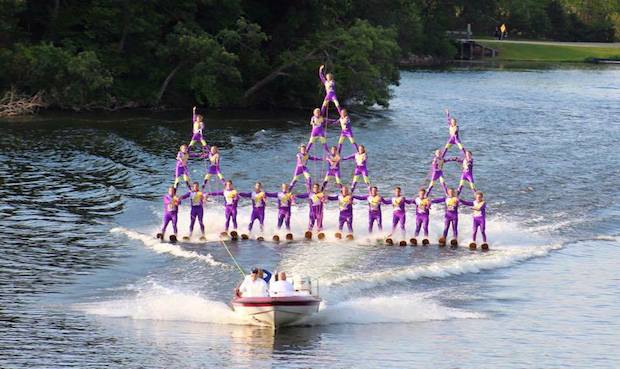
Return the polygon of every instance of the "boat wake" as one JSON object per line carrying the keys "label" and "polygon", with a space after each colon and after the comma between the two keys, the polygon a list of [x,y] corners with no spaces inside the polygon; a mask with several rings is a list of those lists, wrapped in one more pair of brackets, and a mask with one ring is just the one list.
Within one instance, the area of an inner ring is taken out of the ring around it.
{"label": "boat wake", "polygon": [[169,243],[163,243],[159,240],[149,235],[124,228],[125,227],[117,227],[110,230],[110,232],[123,234],[130,239],[141,241],[144,245],[158,253],[166,253],[178,257],[199,260],[207,263],[212,266],[222,266],[229,267],[229,265],[215,260],[211,254],[201,254],[194,251],[185,250],[178,245],[174,245]]}

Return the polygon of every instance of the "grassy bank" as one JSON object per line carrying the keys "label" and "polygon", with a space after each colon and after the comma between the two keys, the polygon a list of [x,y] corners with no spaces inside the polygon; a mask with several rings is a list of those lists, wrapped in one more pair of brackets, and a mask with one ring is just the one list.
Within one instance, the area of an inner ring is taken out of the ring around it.
{"label": "grassy bank", "polygon": [[620,48],[618,47],[583,45],[549,44],[538,44],[511,42],[511,43],[494,40],[479,40],[480,43],[499,51],[498,60],[517,61],[580,62],[584,62],[591,58],[610,59],[620,59]]}

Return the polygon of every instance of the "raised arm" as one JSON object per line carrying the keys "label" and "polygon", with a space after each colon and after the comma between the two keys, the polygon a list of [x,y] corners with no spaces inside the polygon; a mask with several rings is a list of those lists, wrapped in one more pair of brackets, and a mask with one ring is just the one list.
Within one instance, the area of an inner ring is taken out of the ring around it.
{"label": "raised arm", "polygon": [[319,69],[319,77],[322,83],[324,84],[326,81],[323,71],[324,67],[324,65],[321,65]]}
{"label": "raised arm", "polygon": [[180,202],[181,201],[190,197],[191,193],[192,192],[187,192],[187,193],[179,197]]}
{"label": "raised arm", "polygon": [[196,120],[196,106],[194,106],[192,110],[192,122],[193,124]]}
{"label": "raised arm", "polygon": [[446,117],[448,125],[450,125],[451,121],[451,116],[450,112],[447,108],[445,109]]}
{"label": "raised arm", "polygon": [[351,154],[351,155],[341,158],[341,160],[350,160],[355,158],[355,154]]}

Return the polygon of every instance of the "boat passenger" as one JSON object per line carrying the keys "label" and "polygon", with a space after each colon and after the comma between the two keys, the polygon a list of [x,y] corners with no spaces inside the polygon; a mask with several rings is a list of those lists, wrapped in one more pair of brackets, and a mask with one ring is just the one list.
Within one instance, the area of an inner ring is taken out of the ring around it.
{"label": "boat passenger", "polygon": [[252,270],[250,275],[246,276],[242,283],[236,291],[237,295],[241,297],[268,297],[268,285],[264,280],[259,277],[259,269],[255,267]]}
{"label": "boat passenger", "polygon": [[273,282],[270,284],[269,293],[271,297],[281,297],[290,296],[294,295],[294,290],[293,286],[290,282],[286,280],[286,276],[285,272],[278,272],[278,280]]}

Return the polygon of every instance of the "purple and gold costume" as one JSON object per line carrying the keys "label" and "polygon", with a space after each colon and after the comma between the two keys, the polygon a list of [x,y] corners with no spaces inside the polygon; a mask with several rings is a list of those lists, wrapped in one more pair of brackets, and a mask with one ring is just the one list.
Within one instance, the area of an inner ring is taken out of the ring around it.
{"label": "purple and gold costume", "polygon": [[289,185],[290,190],[292,190],[298,179],[300,175],[304,176],[306,180],[306,185],[308,191],[311,183],[311,177],[307,167],[307,160],[323,160],[309,155],[309,153],[303,154],[299,151],[296,155],[296,165],[293,178]]}
{"label": "purple and gold costume", "polygon": [[189,197],[189,193],[179,197],[175,195],[174,196],[167,194],[163,197],[164,210],[161,231],[162,235],[165,234],[166,229],[169,223],[173,223],[172,224],[174,235],[178,234],[177,233],[178,208],[181,202],[185,199]]}
{"label": "purple and gold costume", "polygon": [[448,231],[450,226],[452,226],[453,238],[458,238],[458,210],[459,204],[465,204],[465,202],[457,197],[455,196],[453,197],[445,197],[433,199],[431,202],[434,203],[439,203],[443,202],[445,205],[444,226],[443,237],[447,237]]}
{"label": "purple and gold costume", "polygon": [[445,146],[442,156],[443,157],[451,146],[456,143],[459,149],[465,153],[465,149],[460,140],[459,135],[459,129],[458,124],[452,124],[452,119],[450,113],[446,112],[447,119],[449,131],[449,137],[448,141]]}
{"label": "purple and gold costume", "polygon": [[387,205],[391,204],[393,208],[393,212],[392,233],[394,232],[398,224],[400,224],[401,231],[402,231],[404,235],[405,230],[406,216],[405,205],[412,202],[407,201],[405,197],[401,196],[397,197],[395,196],[388,200],[384,198],[382,202]]}
{"label": "purple and gold costume", "polygon": [[208,156],[209,162],[209,166],[207,174],[205,176],[203,184],[203,189],[207,185],[212,175],[216,175],[224,185],[225,181],[226,182],[220,168],[220,157],[219,153],[212,154],[214,153],[209,152]]}
{"label": "purple and gold costume", "polygon": [[314,143],[318,140],[322,145],[324,150],[327,152],[329,151],[328,147],[326,143],[326,134],[325,129],[326,121],[324,117],[320,114],[318,117],[313,115],[310,122],[311,126],[312,126],[311,135],[307,145],[307,152],[309,153]]}
{"label": "purple and gold costume", "polygon": [[225,210],[225,219],[226,217],[225,226],[225,230],[228,231],[231,219],[233,224],[233,229],[237,229],[237,209],[239,198],[239,193],[234,189],[232,190],[226,190],[218,192],[212,192],[208,194],[211,196],[223,196],[224,200]]}
{"label": "purple and gold costume", "polygon": [[340,124],[341,130],[338,142],[338,152],[340,153],[344,142],[347,138],[354,147],[356,152],[358,147],[352,132],[351,123],[348,114],[345,118],[341,117],[337,119],[332,119],[328,120],[328,124]]}
{"label": "purple and gold costume", "polygon": [[192,116],[193,127],[192,132],[192,137],[188,146],[190,148],[194,146],[196,142],[200,142],[202,146],[204,151],[208,151],[208,146],[205,139],[203,135],[204,123],[203,121],[197,121],[197,116],[194,110]]}
{"label": "purple and gold costume", "polygon": [[468,201],[462,200],[462,203],[472,207],[473,219],[473,233],[472,237],[474,242],[476,241],[478,228],[480,229],[482,237],[483,242],[487,243],[486,230],[486,203],[483,199],[483,201],[473,200],[475,201]]}
{"label": "purple and gold costume", "polygon": [[338,195],[328,196],[328,200],[334,201],[338,201],[339,213],[339,231],[342,231],[345,224],[347,224],[348,229],[349,233],[353,233],[353,226],[352,228],[353,220],[353,196],[349,194],[347,195],[340,194]]}
{"label": "purple and gold costume", "polygon": [[329,102],[333,102],[339,113],[341,109],[336,94],[336,84],[335,80],[328,81],[325,76],[322,69],[320,67],[319,72],[319,77],[321,81],[324,86],[326,94],[321,108],[322,112],[326,110]]}
{"label": "purple and gold costume", "polygon": [[282,225],[285,225],[286,229],[290,231],[291,207],[294,201],[295,195],[290,192],[285,192],[281,191],[276,193],[266,193],[267,197],[277,198],[278,202],[278,221],[277,225],[278,229],[281,229]]}
{"label": "purple and gold costume", "polygon": [[322,190],[324,191],[328,182],[330,178],[334,178],[337,185],[341,188],[340,167],[340,163],[342,159],[339,154],[333,155],[329,154],[325,160],[328,165],[327,173],[324,179],[322,186]]}
{"label": "purple and gold costume", "polygon": [[429,217],[431,205],[431,201],[426,197],[424,198],[418,197],[413,201],[416,205],[416,219],[415,238],[419,235],[420,230],[423,226],[424,230],[424,236],[428,237],[429,232],[428,228],[429,224]]}
{"label": "purple and gold costume", "polygon": [[205,196],[202,191],[191,191],[187,194],[190,199],[191,204],[189,233],[191,237],[196,219],[198,219],[198,223],[200,227],[202,233],[204,236],[205,228],[203,221]]}
{"label": "purple and gold costume", "polygon": [[297,195],[298,198],[308,198],[309,202],[309,221],[308,230],[312,230],[316,224],[317,231],[321,231],[323,227],[323,216],[324,202],[326,199],[325,195],[321,192],[316,193],[312,192],[308,192],[310,193]]}
{"label": "purple and gold costume", "polygon": [[368,202],[369,210],[369,216],[368,229],[369,233],[372,233],[374,223],[376,222],[378,230],[382,232],[382,217],[381,204],[386,201],[379,195],[374,196],[369,194],[370,195],[359,195],[353,196],[354,199],[361,200],[365,200]]}
{"label": "purple and gold costume", "polygon": [[264,228],[265,209],[266,201],[267,194],[263,191],[257,192],[253,191],[250,193],[239,193],[240,196],[244,197],[248,197],[252,199],[252,211],[249,225],[248,226],[248,230],[251,231],[255,220],[259,221],[260,228],[262,232]]}
{"label": "purple and gold costume", "polygon": [[342,160],[346,160],[355,159],[355,164],[354,174],[352,182],[351,192],[353,193],[356,187],[359,180],[359,176],[361,175],[365,183],[370,187],[370,182],[368,173],[367,164],[368,157],[366,152],[360,154],[360,152],[353,154],[342,159]]}
{"label": "purple and gold costume", "polygon": [[428,197],[432,190],[436,180],[438,179],[444,190],[444,193],[447,192],[447,185],[445,184],[445,180],[443,176],[443,167],[446,161],[451,161],[454,159],[444,159],[443,157],[434,155],[431,165],[431,180],[428,187],[426,191]]}
{"label": "purple and gold costume", "polygon": [[190,182],[188,166],[187,166],[190,155],[188,152],[179,151],[176,158],[175,177],[174,185],[175,189],[177,188],[179,183],[181,179],[186,182],[189,189],[190,187],[189,181]]}
{"label": "purple and gold costume", "polygon": [[452,160],[460,162],[462,165],[462,171],[459,184],[457,190],[457,194],[460,194],[464,185],[466,181],[469,183],[471,190],[475,192],[476,190],[473,173],[474,161],[473,156],[468,159],[466,155],[464,158],[453,158]]}

